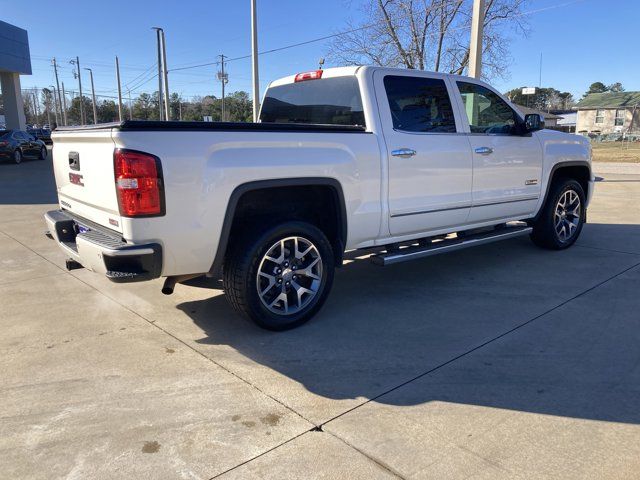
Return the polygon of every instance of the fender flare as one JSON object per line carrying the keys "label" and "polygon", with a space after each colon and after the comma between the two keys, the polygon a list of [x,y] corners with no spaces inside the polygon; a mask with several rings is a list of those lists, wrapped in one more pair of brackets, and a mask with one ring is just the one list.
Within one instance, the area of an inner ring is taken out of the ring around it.
{"label": "fender flare", "polygon": [[[542,213],[543,208],[547,201],[550,190],[554,176],[557,170],[566,167],[570,167],[579,166],[586,167],[589,172],[589,181],[591,181],[592,175],[592,171],[590,162],[586,160],[576,160],[570,161],[557,163],[552,167],[549,173],[549,178],[547,182],[546,189],[543,200],[540,209],[536,214],[533,219],[534,221],[538,219]],[[588,191],[584,194],[588,196]]]}
{"label": "fender flare", "polygon": [[297,177],[291,178],[272,179],[248,182],[237,186],[233,191],[228,202],[217,248],[213,262],[208,275],[217,278],[221,278],[223,265],[235,214],[239,200],[245,194],[252,191],[267,188],[301,186],[327,186],[331,187],[336,196],[339,216],[338,229],[337,249],[335,253],[337,265],[341,265],[347,237],[347,229],[346,206],[342,186],[338,180],[328,177]]}

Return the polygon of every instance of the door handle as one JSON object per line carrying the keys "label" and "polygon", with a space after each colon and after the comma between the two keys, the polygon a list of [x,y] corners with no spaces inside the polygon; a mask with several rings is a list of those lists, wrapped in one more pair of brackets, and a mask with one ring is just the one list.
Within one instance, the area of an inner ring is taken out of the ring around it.
{"label": "door handle", "polygon": [[493,153],[493,149],[489,147],[479,147],[475,149],[475,153],[477,154],[484,155],[489,155]]}
{"label": "door handle", "polygon": [[412,149],[406,148],[401,148],[399,149],[393,150],[391,153],[392,156],[395,156],[403,158],[409,158],[415,155],[416,151]]}

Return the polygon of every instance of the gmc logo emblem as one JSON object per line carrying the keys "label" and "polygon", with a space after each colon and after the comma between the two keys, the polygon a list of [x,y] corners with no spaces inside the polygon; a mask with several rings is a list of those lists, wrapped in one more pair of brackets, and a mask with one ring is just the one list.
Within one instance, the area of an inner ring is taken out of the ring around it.
{"label": "gmc logo emblem", "polygon": [[71,183],[81,186],[85,186],[82,180],[83,179],[83,175],[78,174],[74,173],[69,173],[69,179]]}

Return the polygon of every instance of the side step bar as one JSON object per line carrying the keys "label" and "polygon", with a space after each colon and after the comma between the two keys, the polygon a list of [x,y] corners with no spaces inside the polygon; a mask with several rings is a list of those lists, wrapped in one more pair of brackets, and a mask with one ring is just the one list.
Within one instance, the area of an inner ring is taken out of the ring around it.
{"label": "side step bar", "polygon": [[533,230],[528,226],[507,226],[500,229],[466,236],[459,238],[446,239],[432,242],[424,246],[412,246],[401,248],[396,251],[370,256],[372,263],[381,266],[385,266],[393,264],[416,259],[440,254],[475,246],[494,242],[528,234]]}

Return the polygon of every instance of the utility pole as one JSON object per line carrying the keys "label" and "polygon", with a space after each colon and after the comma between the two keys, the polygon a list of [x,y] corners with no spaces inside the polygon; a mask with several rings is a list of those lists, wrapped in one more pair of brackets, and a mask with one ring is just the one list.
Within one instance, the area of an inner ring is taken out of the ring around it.
{"label": "utility pole", "polygon": [[62,110],[62,102],[60,96],[60,85],[58,76],[57,65],[55,57],[54,57],[52,61],[53,61],[54,72],[55,72],[56,83],[58,94],[59,104],[60,106],[61,120],[65,125],[66,123],[63,118],[64,116]]}
{"label": "utility pole", "polygon": [[87,69],[90,73],[90,77],[92,93],[92,100],[93,112],[94,124],[97,124],[97,114],[96,101],[95,94],[93,77],[92,70],[91,68],[85,68],[86,71]]}
{"label": "utility pole", "polygon": [[256,0],[251,0],[251,12],[252,44],[252,69],[253,91],[253,121],[254,123],[258,121],[259,111],[260,107],[259,84],[258,57],[258,48],[257,25],[257,15]]}
{"label": "utility pole", "polygon": [[50,85],[49,87],[53,93],[54,107],[54,118],[56,125],[57,127],[59,123],[58,104],[58,96],[56,91],[56,87],[54,85]]}
{"label": "utility pole", "polygon": [[129,119],[133,121],[132,108],[131,93],[129,88],[127,88],[128,94],[129,113]]}
{"label": "utility pole", "polygon": [[63,111],[63,122],[66,127],[67,124],[67,113],[66,94],[64,84],[64,82],[62,82],[62,91]]}
{"label": "utility pole", "polygon": [[27,97],[29,100],[30,105],[31,103],[31,108],[33,111],[33,113],[35,120],[32,124],[38,124],[37,107],[35,101],[35,95],[32,91],[28,91],[27,93]]}
{"label": "utility pole", "polygon": [[221,117],[221,121],[224,122],[226,117],[225,106],[225,85],[228,81],[228,74],[224,71],[225,59],[225,55],[219,55],[221,59],[221,70],[217,74],[217,78],[221,81],[222,87],[222,92]]}
{"label": "utility pole", "polygon": [[469,56],[469,64],[468,73],[470,77],[479,78],[481,77],[483,42],[483,29],[485,9],[485,0],[474,0],[473,7]]}
{"label": "utility pole", "polygon": [[153,30],[156,30],[157,38],[157,54],[158,76],[158,92],[159,114],[159,120],[163,121],[163,89],[162,80],[163,76],[162,59],[162,37],[161,35],[162,29],[158,27],[152,27]]}
{"label": "utility pole", "polygon": [[539,88],[541,88],[542,72],[542,51],[540,54],[539,71]]}
{"label": "utility pole", "polygon": [[34,109],[36,116],[36,123],[39,123],[39,115],[40,115],[38,99],[38,92],[36,87],[32,93],[32,94],[34,105]]}
{"label": "utility pole", "polygon": [[[46,102],[43,100],[44,105],[47,116],[47,123],[49,126],[50,127],[51,126],[50,109],[49,104],[50,106],[50,102]],[[43,88],[43,96],[46,100],[45,88]]]}
{"label": "utility pole", "polygon": [[115,58],[116,75],[117,79],[118,101],[118,118],[121,123],[123,119],[122,116],[122,101],[121,82],[120,77],[119,60],[117,55]]}
{"label": "utility pole", "polygon": [[77,68],[74,71],[74,78],[78,79],[79,88],[80,112],[80,124],[83,125],[85,124],[84,110],[82,90],[81,79],[81,72],[79,58],[76,56],[76,60],[72,60],[69,62]]}
{"label": "utility pole", "polygon": [[161,30],[162,48],[163,77],[164,89],[165,115],[165,120],[171,120],[170,111],[170,107],[169,103],[170,101],[168,81],[168,70],[166,56],[166,40],[164,30]]}

